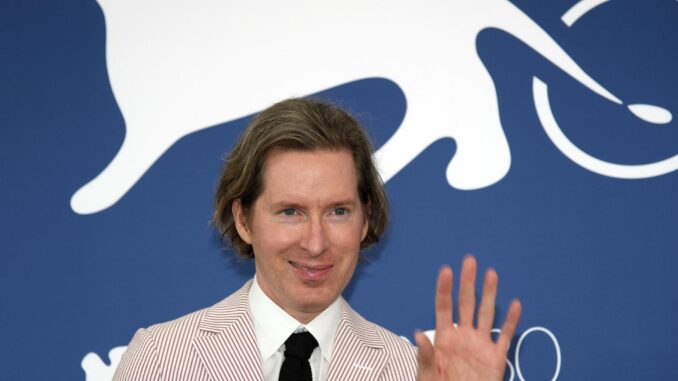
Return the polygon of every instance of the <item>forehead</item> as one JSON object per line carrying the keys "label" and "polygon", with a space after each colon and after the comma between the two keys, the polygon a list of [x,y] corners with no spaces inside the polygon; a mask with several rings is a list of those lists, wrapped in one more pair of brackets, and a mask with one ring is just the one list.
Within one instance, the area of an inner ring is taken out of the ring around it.
{"label": "forehead", "polygon": [[262,195],[270,199],[291,198],[299,198],[320,200],[338,198],[357,198],[358,175],[352,153],[346,149],[330,150],[321,149],[308,151],[294,150],[274,150],[267,155],[262,174]]}

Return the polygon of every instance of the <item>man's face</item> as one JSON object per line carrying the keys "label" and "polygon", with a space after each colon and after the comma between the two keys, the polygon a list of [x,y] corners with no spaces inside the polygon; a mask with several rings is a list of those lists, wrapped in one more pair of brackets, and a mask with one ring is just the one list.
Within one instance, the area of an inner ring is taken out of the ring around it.
{"label": "man's face", "polygon": [[361,242],[367,233],[368,223],[357,192],[357,176],[352,154],[346,150],[325,150],[303,151],[287,150],[269,152],[263,175],[263,191],[246,214],[238,202],[234,203],[233,211],[236,218],[238,231],[242,239],[253,246],[257,280],[263,291],[277,304],[302,323],[310,321],[327,307],[339,296],[350,280],[357,264]]}

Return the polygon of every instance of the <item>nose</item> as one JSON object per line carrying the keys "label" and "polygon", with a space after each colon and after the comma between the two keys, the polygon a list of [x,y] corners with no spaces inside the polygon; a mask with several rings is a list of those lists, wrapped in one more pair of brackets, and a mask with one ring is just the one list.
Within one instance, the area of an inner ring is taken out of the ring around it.
{"label": "nose", "polygon": [[312,256],[317,256],[322,254],[329,246],[329,242],[327,232],[327,228],[320,218],[311,218],[308,223],[301,244],[302,248]]}

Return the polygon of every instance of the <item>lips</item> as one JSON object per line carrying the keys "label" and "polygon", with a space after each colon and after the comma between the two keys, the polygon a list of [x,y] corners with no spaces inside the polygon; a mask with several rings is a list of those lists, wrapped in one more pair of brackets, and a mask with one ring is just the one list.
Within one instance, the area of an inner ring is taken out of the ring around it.
{"label": "lips", "polygon": [[289,261],[288,263],[293,267],[294,271],[302,280],[311,281],[320,281],[326,279],[333,265],[314,265],[304,264],[299,262]]}

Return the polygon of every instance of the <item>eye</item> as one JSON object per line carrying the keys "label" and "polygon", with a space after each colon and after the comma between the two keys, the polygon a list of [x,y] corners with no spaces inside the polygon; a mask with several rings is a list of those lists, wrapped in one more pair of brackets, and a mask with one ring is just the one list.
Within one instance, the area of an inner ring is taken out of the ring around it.
{"label": "eye", "polygon": [[279,213],[285,216],[293,216],[297,214],[295,209],[291,208],[288,208],[284,209]]}
{"label": "eye", "polygon": [[349,212],[346,208],[340,207],[339,208],[335,208],[334,211],[333,211],[335,215],[340,216],[344,216],[348,214]]}

